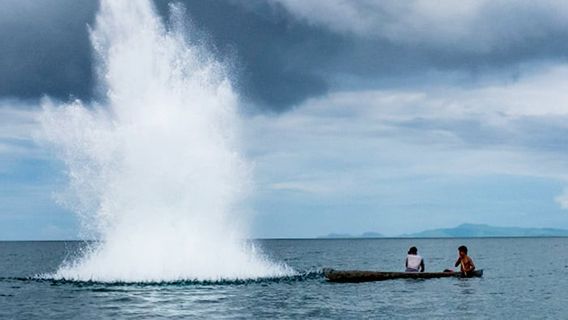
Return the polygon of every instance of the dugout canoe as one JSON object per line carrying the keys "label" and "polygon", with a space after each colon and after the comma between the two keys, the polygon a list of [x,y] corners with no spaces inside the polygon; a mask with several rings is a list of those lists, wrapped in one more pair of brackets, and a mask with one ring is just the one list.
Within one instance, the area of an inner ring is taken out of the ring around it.
{"label": "dugout canoe", "polygon": [[476,270],[466,275],[460,272],[387,272],[369,271],[349,270],[341,271],[343,270],[325,269],[322,271],[329,282],[359,282],[380,281],[396,279],[421,279],[444,278],[448,278],[452,277],[456,278],[483,277],[483,270]]}

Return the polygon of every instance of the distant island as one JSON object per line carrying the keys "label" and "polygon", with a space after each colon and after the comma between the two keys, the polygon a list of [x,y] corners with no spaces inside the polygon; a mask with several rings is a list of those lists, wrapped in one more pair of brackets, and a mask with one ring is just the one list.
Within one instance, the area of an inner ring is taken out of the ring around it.
{"label": "distant island", "polygon": [[482,224],[462,224],[454,228],[445,228],[428,230],[416,233],[400,235],[403,237],[422,237],[426,238],[439,237],[543,237],[568,236],[568,230],[549,228],[532,228],[510,227],[499,227]]}
{"label": "distant island", "polygon": [[355,238],[380,238],[385,237],[381,234],[376,232],[367,232],[357,235],[348,234],[344,233],[331,233],[327,235],[317,237],[319,238],[334,239]]}
{"label": "distant island", "polygon": [[[532,228],[510,227],[500,227],[483,224],[462,224],[453,228],[444,228],[427,230],[415,233],[405,234],[397,236],[404,238],[449,238],[472,237],[568,237],[568,230],[551,228]],[[373,232],[367,232],[360,235],[356,235],[333,233],[317,238],[380,238],[384,236],[379,233]]]}

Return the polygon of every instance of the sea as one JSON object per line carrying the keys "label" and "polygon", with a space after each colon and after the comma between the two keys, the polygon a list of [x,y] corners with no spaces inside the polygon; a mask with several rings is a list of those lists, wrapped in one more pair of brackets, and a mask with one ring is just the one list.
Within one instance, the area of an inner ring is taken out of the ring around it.
{"label": "sea", "polygon": [[[56,271],[63,261],[74,258],[86,244],[82,242],[0,242],[0,319],[568,319],[568,238],[462,238],[458,239],[296,239],[256,240],[257,244],[272,261],[285,263],[296,271],[296,275],[279,278],[213,282],[181,281],[170,283],[102,283],[55,280],[40,276]],[[409,279],[347,284],[327,282],[322,272],[322,268],[394,271],[403,271],[406,252],[410,246],[417,246],[420,254],[425,258],[426,271],[441,271],[452,266],[457,256],[457,247],[466,244],[477,267],[484,270],[484,277],[467,279],[451,278],[420,280]]]}

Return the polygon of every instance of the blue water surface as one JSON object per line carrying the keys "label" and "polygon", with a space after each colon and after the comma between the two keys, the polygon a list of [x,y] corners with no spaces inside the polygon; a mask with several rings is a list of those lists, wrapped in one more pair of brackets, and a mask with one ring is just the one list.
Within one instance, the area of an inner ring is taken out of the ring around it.
{"label": "blue water surface", "polygon": [[[275,279],[214,283],[183,282],[159,284],[112,284],[42,280],[34,279],[35,275],[54,272],[63,260],[73,258],[84,244],[80,242],[0,242],[0,319],[275,319],[537,319],[568,319],[568,238],[486,238],[482,239],[352,239],[330,240],[259,240],[258,243],[273,260],[284,262],[299,272],[298,276]],[[328,283],[321,273],[321,268],[403,271],[406,252],[409,246],[417,246],[425,259],[427,271],[439,271],[451,267],[457,254],[456,247],[466,244],[477,266],[485,270],[484,278],[464,279],[450,278],[423,280],[398,280],[353,284]]]}

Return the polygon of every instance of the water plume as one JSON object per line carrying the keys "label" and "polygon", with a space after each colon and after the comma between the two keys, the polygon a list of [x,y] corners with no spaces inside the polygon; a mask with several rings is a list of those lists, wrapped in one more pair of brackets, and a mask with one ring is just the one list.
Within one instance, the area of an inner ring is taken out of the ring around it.
{"label": "water plume", "polygon": [[[106,96],[100,104],[85,105],[79,100],[59,106],[46,99],[41,119],[45,139],[53,145],[67,169],[69,185],[61,201],[78,213],[85,233],[101,240],[88,248],[81,259],[64,264],[53,277],[84,281],[156,282],[163,281],[239,279],[282,276],[291,272],[287,267],[270,262],[249,242],[243,241],[246,235],[242,201],[250,187],[250,168],[239,154],[239,134],[238,99],[227,76],[227,70],[200,46],[192,44],[180,23],[168,28],[160,18],[151,1],[103,0],[90,38],[96,54],[100,85]],[[181,21],[179,8],[172,6],[172,21]]]}

